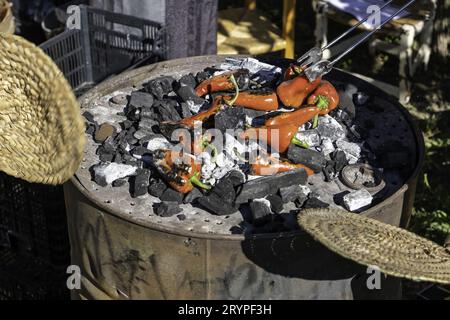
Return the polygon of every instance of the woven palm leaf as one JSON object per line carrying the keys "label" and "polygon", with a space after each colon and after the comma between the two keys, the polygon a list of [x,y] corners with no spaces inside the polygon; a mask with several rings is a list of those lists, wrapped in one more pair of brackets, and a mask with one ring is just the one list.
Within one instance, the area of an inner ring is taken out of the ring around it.
{"label": "woven palm leaf", "polygon": [[311,209],[300,212],[298,219],[301,227],[318,241],[333,251],[346,258],[367,266],[376,266],[383,272],[390,275],[415,280],[429,281],[446,284],[450,283],[450,254],[446,249],[432,242],[407,231],[363,216],[335,209]]}
{"label": "woven palm leaf", "polygon": [[10,175],[32,182],[51,184],[61,184],[70,178],[78,168],[82,159],[85,142],[84,132],[85,127],[78,104],[70,86],[60,71],[50,58],[43,53],[38,47],[19,37],[0,33],[0,170]]}

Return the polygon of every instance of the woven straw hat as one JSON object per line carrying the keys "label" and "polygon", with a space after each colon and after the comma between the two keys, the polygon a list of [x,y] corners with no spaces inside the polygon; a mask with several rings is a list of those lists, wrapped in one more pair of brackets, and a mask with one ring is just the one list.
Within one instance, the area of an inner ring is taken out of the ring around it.
{"label": "woven straw hat", "polygon": [[363,216],[335,209],[312,209],[300,212],[298,219],[301,227],[326,247],[344,257],[364,265],[377,267],[383,272],[390,275],[415,280],[428,281],[446,284],[450,284],[450,252],[432,242],[407,231]]}
{"label": "woven straw hat", "polygon": [[85,128],[78,104],[70,86],[53,61],[34,45],[19,37],[0,33],[0,170],[8,174],[31,182],[51,184],[60,184],[68,180],[78,168],[82,159],[85,142],[84,132]]}

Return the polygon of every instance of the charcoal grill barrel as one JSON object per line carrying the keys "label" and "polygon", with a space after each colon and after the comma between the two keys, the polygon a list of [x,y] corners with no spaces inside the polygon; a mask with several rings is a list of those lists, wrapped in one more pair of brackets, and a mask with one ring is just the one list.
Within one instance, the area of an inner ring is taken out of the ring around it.
{"label": "charcoal grill barrel", "polygon": [[[368,277],[367,268],[340,257],[319,244],[302,231],[272,234],[259,234],[251,236],[202,232],[202,228],[190,231],[165,224],[163,219],[156,222],[147,220],[145,209],[138,213],[118,200],[120,196],[110,191],[109,198],[92,184],[87,175],[87,168],[82,166],[74,178],[65,186],[72,264],[80,266],[83,278],[81,290],[73,290],[73,298],[100,299],[357,299],[362,298],[387,299],[401,298],[400,280],[392,277],[382,278],[381,290],[369,290],[366,284]],[[361,214],[397,226],[408,221],[411,213],[417,179],[423,160],[423,139],[407,112],[395,99],[367,83],[341,71],[334,70],[329,76],[365,89],[370,94],[376,96],[397,109],[412,132],[415,154],[411,159],[411,170],[405,183],[383,201]],[[195,72],[220,63],[225,57],[209,56],[169,61],[146,67],[120,75],[101,84],[79,99],[83,108],[104,95],[140,84],[153,77]]]}

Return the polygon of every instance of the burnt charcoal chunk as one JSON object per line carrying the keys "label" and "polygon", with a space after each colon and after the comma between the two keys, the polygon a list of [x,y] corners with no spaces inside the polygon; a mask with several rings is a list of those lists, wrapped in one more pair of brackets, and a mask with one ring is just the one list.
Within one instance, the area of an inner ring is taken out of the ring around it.
{"label": "burnt charcoal chunk", "polygon": [[[152,119],[145,118],[141,120],[138,125],[138,131],[146,130],[148,133],[153,132],[153,128],[158,125],[158,122]],[[137,138],[139,137],[134,136]]]}
{"label": "burnt charcoal chunk", "polygon": [[177,111],[176,106],[177,108],[177,102],[173,100],[170,100],[166,99],[168,100],[157,101],[159,102],[155,103],[155,107],[157,111],[160,116],[160,120],[163,121],[176,121],[174,122],[181,120],[181,118]]}
{"label": "burnt charcoal chunk", "polygon": [[333,179],[335,172],[335,165],[336,165],[334,161],[328,161],[326,165],[323,169],[323,172],[325,177],[325,181],[327,182],[331,182]]}
{"label": "burnt charcoal chunk", "polygon": [[125,115],[129,121],[134,122],[139,120],[140,118],[140,111],[142,111],[138,108],[132,107],[133,106],[128,106],[125,110]]}
{"label": "burnt charcoal chunk", "polygon": [[186,204],[191,204],[195,202],[195,201],[203,196],[202,192],[196,188],[194,188],[191,192],[187,194],[183,201]]}
{"label": "burnt charcoal chunk", "polygon": [[182,214],[178,215],[177,216],[178,220],[181,221],[185,221],[187,219],[186,215]]}
{"label": "burnt charcoal chunk", "polygon": [[303,207],[308,198],[309,197],[305,194],[304,193],[300,194],[298,198],[295,200],[295,204],[298,209],[299,207],[299,209]]}
{"label": "burnt charcoal chunk", "polygon": [[283,188],[280,188],[280,190],[279,192],[283,202],[284,203],[294,202],[302,193],[302,188],[298,185],[294,185]]}
{"label": "burnt charcoal chunk", "polygon": [[291,144],[288,150],[287,157],[289,160],[296,164],[301,164],[305,165],[311,169],[316,173],[321,172],[323,167],[326,165],[326,160],[323,154],[313,150],[301,148],[295,145]]}
{"label": "burnt charcoal chunk", "polygon": [[112,184],[112,186],[116,188],[117,187],[121,187],[125,185],[126,185],[127,181],[127,179],[121,179],[114,181]]}
{"label": "burnt charcoal chunk", "polygon": [[155,109],[151,107],[145,107],[141,109],[141,113],[140,115],[141,119],[153,119],[155,115]]}
{"label": "burnt charcoal chunk", "polygon": [[283,211],[283,203],[282,198],[277,195],[269,195],[266,199],[270,202],[272,211],[275,213],[279,214],[280,213]]}
{"label": "burnt charcoal chunk", "polygon": [[152,80],[146,84],[144,86],[145,91],[152,94],[156,97],[157,100],[162,100],[164,97],[166,95],[173,91],[173,84],[175,81],[175,79],[171,77],[165,76],[167,77],[162,77]]}
{"label": "burnt charcoal chunk", "polygon": [[305,209],[326,208],[330,207],[328,206],[330,205],[324,202],[323,202],[317,198],[314,197],[309,199],[305,202],[305,203],[303,207]]}
{"label": "burnt charcoal chunk", "polygon": [[171,217],[180,213],[182,210],[177,202],[163,202],[155,205],[155,214],[161,217]]}
{"label": "burnt charcoal chunk", "polygon": [[95,120],[94,121],[94,117],[90,112],[86,111],[83,114],[84,118],[90,123],[93,124],[97,124]]}
{"label": "burnt charcoal chunk", "polygon": [[265,224],[271,221],[272,219],[272,212],[270,206],[264,201],[253,201],[250,205],[251,216],[252,224],[256,226],[260,226]]}
{"label": "burnt charcoal chunk", "polygon": [[334,161],[334,169],[336,173],[337,173],[341,172],[348,163],[348,161],[345,152],[341,151],[342,150],[338,150],[334,152],[331,157]]}
{"label": "burnt charcoal chunk", "polygon": [[221,179],[224,180],[228,180],[232,183],[233,187],[236,187],[243,184],[245,181],[245,176],[242,172],[235,170],[233,170],[229,172]]}
{"label": "burnt charcoal chunk", "polygon": [[181,103],[180,107],[178,109],[180,115],[183,119],[191,117],[193,115],[187,103]]}
{"label": "burnt charcoal chunk", "polygon": [[180,88],[182,86],[187,86],[193,88],[194,88],[197,86],[197,82],[195,76],[192,74],[189,74],[182,76],[178,82],[177,83],[177,88],[174,89],[176,89]]}
{"label": "burnt charcoal chunk", "polygon": [[196,93],[194,88],[187,86],[183,86],[179,88],[176,93],[184,102],[191,101],[192,101],[196,104],[202,104],[206,101],[204,99],[199,97]]}
{"label": "burnt charcoal chunk", "polygon": [[136,176],[131,178],[130,181],[130,192],[133,198],[139,197],[144,195],[147,194],[148,190],[150,177],[151,175],[151,171],[146,169],[139,169]]}
{"label": "burnt charcoal chunk", "polygon": [[150,182],[150,185],[148,189],[149,194],[157,198],[160,198],[167,189],[167,186],[165,182],[161,180],[152,179]]}
{"label": "burnt charcoal chunk", "polygon": [[125,121],[121,123],[121,126],[123,130],[127,130],[133,126],[133,122],[129,120],[125,120]]}
{"label": "burnt charcoal chunk", "polygon": [[229,215],[233,214],[237,211],[234,207],[227,203],[223,201],[221,197],[218,195],[214,193],[213,193],[208,196],[202,197],[197,200],[199,204],[207,210],[214,215],[221,216]]}
{"label": "burnt charcoal chunk", "polygon": [[174,190],[170,188],[169,188],[164,191],[160,198],[162,201],[175,202],[181,204],[183,201],[184,195],[181,193]]}
{"label": "burnt charcoal chunk", "polygon": [[150,151],[146,148],[142,147],[135,147],[131,152],[134,157],[138,159],[140,159],[145,155],[150,155]]}
{"label": "burnt charcoal chunk", "polygon": [[205,71],[202,71],[197,73],[196,78],[197,84],[199,84],[208,79],[213,75],[211,74],[210,73]]}
{"label": "burnt charcoal chunk", "polygon": [[222,200],[228,204],[233,205],[236,195],[236,194],[232,181],[227,179],[223,179],[218,183],[216,184],[213,190],[213,193],[217,194]]}
{"label": "burnt charcoal chunk", "polygon": [[288,172],[260,178],[250,181],[242,185],[242,189],[238,196],[237,195],[236,203],[239,204],[247,203],[249,200],[263,198],[269,195],[276,194],[280,188],[282,188],[294,185],[306,185],[308,177],[305,170],[300,169]]}
{"label": "burnt charcoal chunk", "polygon": [[112,162],[114,158],[114,154],[106,153],[102,153],[99,158],[101,162]]}
{"label": "burnt charcoal chunk", "polygon": [[130,97],[129,107],[134,108],[145,108],[145,107],[149,108],[153,105],[154,101],[154,99],[152,95],[146,92],[143,92],[137,91],[132,93],[131,94],[131,99]]}
{"label": "burnt charcoal chunk", "polygon": [[243,108],[227,108],[215,115],[215,128],[223,132],[229,129],[244,129],[245,125],[245,119],[246,121],[245,113]]}
{"label": "burnt charcoal chunk", "polygon": [[93,135],[97,129],[98,127],[95,125],[91,123],[87,123],[86,125],[86,129],[85,133],[89,135]]}

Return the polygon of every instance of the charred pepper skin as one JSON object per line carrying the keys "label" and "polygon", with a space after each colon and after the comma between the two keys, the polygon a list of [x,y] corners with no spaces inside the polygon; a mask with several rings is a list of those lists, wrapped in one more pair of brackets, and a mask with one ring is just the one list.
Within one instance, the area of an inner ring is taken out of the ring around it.
{"label": "charred pepper skin", "polygon": [[222,91],[230,91],[235,89],[235,86],[231,80],[231,76],[234,76],[236,82],[241,90],[247,90],[249,85],[250,79],[250,72],[246,69],[239,69],[237,70],[231,71],[211,78],[206,80],[199,84],[195,90],[197,95],[200,97],[202,97],[209,93],[212,93]]}
{"label": "charred pepper skin", "polygon": [[303,73],[290,80],[285,81],[280,84],[277,89],[277,93],[278,97],[283,104],[288,107],[297,108],[301,107],[306,98],[318,87],[321,81],[321,76],[312,82],[309,81],[307,77]]}
{"label": "charred pepper skin", "polygon": [[[154,154],[155,160],[155,165],[165,181],[168,183],[171,188],[183,194],[187,194],[194,189],[194,183],[198,185],[199,184],[198,177],[201,171],[201,166],[192,155],[175,155],[176,153],[169,150],[160,150]],[[205,189],[208,186],[204,185]]]}
{"label": "charred pepper skin", "polygon": [[[267,92],[267,91],[258,92],[260,91],[246,91],[244,92],[240,92],[234,104],[237,107],[241,107],[255,110],[264,111],[273,111],[278,110],[279,106],[277,94],[272,91]],[[234,97],[228,96],[224,97],[225,101],[230,101]]]}
{"label": "charred pepper skin", "polygon": [[310,96],[307,101],[308,104],[318,106],[321,110],[319,115],[325,115],[336,109],[339,104],[340,100],[339,94],[333,85],[328,81],[322,80],[320,84],[314,92]]}

